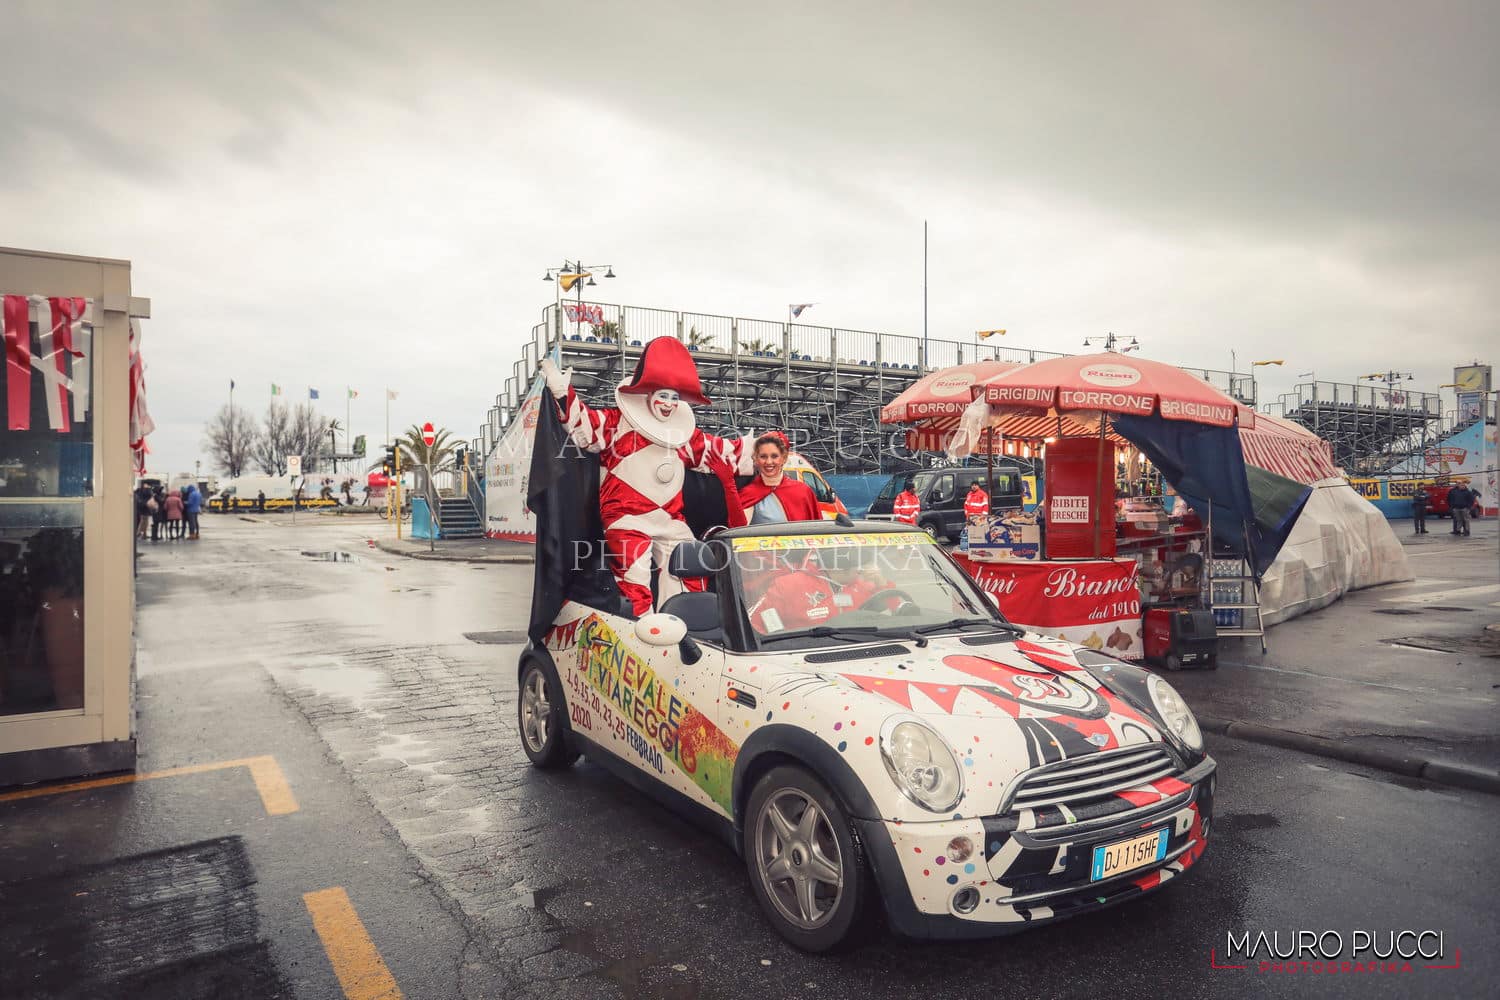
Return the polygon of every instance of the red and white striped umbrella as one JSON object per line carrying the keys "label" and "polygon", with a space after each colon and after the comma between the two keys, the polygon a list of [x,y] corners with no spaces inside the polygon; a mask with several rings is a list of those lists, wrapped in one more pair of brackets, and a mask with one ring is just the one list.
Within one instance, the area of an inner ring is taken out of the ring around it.
{"label": "red and white striped umbrella", "polygon": [[1019,414],[1059,417],[1090,417],[1096,428],[1100,414],[1159,415],[1164,418],[1220,426],[1254,427],[1254,412],[1198,377],[1172,365],[1111,353],[1053,358],[1005,372],[973,386],[973,398],[983,399],[1002,415]]}
{"label": "red and white striped umbrella", "polygon": [[946,368],[933,372],[919,380],[882,408],[880,418],[886,424],[916,423],[918,429],[951,430],[973,399],[972,389],[974,385],[1023,366],[1016,362],[982,361]]}
{"label": "red and white striped umbrella", "polygon": [[[881,423],[912,425],[906,436],[906,448],[915,451],[945,451],[966,410],[973,400],[975,388],[998,376],[1027,367],[1018,362],[983,361],[947,368],[931,373],[915,383],[881,409]],[[996,440],[996,453],[1019,454],[1019,442],[1040,442],[1048,438],[1098,435],[1098,415],[1008,412],[996,415],[992,423],[997,438],[973,442],[972,453],[983,454],[990,440]],[[1115,435],[1111,435],[1119,445],[1127,442]]]}

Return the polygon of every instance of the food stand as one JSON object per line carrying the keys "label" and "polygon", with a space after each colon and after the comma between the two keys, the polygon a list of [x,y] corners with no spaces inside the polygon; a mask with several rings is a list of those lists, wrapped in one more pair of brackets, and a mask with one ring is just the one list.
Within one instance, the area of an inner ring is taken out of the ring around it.
{"label": "food stand", "polygon": [[[916,383],[881,410],[882,423],[909,425],[905,443],[914,450],[949,451],[958,440],[964,456],[984,454],[990,468],[996,454],[1028,459],[1046,454],[1044,501],[1034,510],[995,510],[990,517],[969,519],[965,550],[954,557],[996,601],[1008,618],[1043,632],[1132,659],[1140,656],[1140,601],[1135,560],[1112,558],[1113,532],[1107,533],[1110,555],[1096,557],[1094,513],[1108,509],[1113,500],[1113,452],[1126,441],[1109,434],[1101,447],[1095,430],[1070,414],[1051,420],[1033,418],[1032,414],[989,416],[976,426],[974,400],[983,384],[1033,366],[1004,362],[981,362],[937,371]],[[1100,448],[1108,453],[1101,466]]]}
{"label": "food stand", "polygon": [[[1203,606],[1211,603],[1212,538],[1246,563],[1248,576],[1257,576],[1274,556],[1301,505],[1292,497],[1272,524],[1262,523],[1248,482],[1237,430],[1254,425],[1254,413],[1192,374],[1169,365],[1111,353],[1055,358],[970,380],[972,403],[962,410],[905,407],[916,428],[907,438],[955,458],[1035,449],[1045,460],[1045,488],[1036,546],[1028,543],[1024,520],[1004,511],[970,528],[969,552],[961,561],[1014,621],[1134,659],[1146,654],[1141,606],[1155,622],[1160,660],[1173,666],[1196,659],[1212,665],[1213,616]],[[1116,454],[1132,468],[1148,460],[1185,500],[1169,515],[1158,499],[1116,497]],[[947,371],[935,373],[903,395],[916,396],[924,384],[940,384]],[[881,419],[899,423],[890,406]]]}

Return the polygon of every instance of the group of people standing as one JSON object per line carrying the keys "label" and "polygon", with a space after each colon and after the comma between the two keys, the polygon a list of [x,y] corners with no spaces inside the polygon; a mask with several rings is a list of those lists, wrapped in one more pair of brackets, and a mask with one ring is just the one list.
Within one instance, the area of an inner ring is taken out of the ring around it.
{"label": "group of people standing", "polygon": [[[1466,483],[1455,483],[1447,492],[1446,499],[1451,519],[1453,535],[1466,537],[1470,535],[1470,520],[1474,510],[1479,506],[1480,494]],[[1430,502],[1427,492],[1420,487],[1413,493],[1412,502],[1415,534],[1427,534],[1426,518]]]}
{"label": "group of people standing", "polygon": [[[893,502],[893,518],[897,521],[915,526],[921,511],[920,499],[914,491],[914,482],[908,480]],[[991,512],[991,503],[989,495],[977,480],[971,486],[965,497],[964,508],[964,520],[966,524],[989,516]]]}
{"label": "group of people standing", "polygon": [[199,518],[202,508],[203,498],[195,485],[190,484],[178,490],[169,490],[159,483],[142,482],[134,492],[137,523],[136,537],[143,540],[149,536],[152,541],[182,539],[199,540]]}

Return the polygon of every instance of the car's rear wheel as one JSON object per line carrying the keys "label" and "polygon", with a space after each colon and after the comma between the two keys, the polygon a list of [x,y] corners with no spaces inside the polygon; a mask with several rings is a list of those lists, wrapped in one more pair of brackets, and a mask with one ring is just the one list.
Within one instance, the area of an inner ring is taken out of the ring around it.
{"label": "car's rear wheel", "polygon": [[785,766],[772,769],[758,781],[749,799],[742,846],[754,893],[775,930],[797,947],[810,952],[824,952],[853,943],[869,928],[879,905],[874,885],[853,838],[849,819],[839,800],[815,776],[800,767]]}
{"label": "car's rear wheel", "polygon": [[579,753],[571,748],[565,733],[566,706],[554,669],[535,658],[526,662],[521,672],[518,702],[518,721],[524,750],[534,766],[543,769],[560,769],[571,765],[578,759]]}

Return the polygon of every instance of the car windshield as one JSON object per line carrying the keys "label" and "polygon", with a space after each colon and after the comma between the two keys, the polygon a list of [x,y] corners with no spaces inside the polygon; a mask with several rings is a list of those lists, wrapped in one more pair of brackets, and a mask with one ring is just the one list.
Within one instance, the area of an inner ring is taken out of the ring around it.
{"label": "car windshield", "polygon": [[1007,627],[994,605],[923,531],[744,537],[734,539],[731,573],[754,634],[761,643],[800,636],[828,643],[933,632],[979,624]]}

